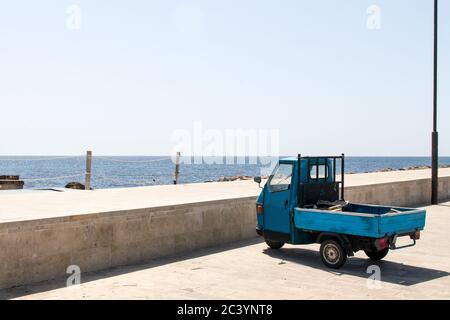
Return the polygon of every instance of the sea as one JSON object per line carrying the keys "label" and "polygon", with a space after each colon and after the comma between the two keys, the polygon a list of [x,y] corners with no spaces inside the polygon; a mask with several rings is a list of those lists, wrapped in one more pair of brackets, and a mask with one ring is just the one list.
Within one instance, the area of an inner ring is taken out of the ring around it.
{"label": "sea", "polygon": [[[163,156],[94,156],[92,162],[92,185],[93,189],[116,188],[173,184],[175,164],[171,157]],[[25,181],[24,189],[33,189],[64,188],[68,182],[77,182],[84,183],[84,176],[86,169],[86,161],[85,156],[48,156],[43,157],[35,156],[0,156],[0,175],[20,175],[20,179]],[[179,184],[218,181],[221,177],[244,176],[255,176],[264,175],[266,164],[253,157],[236,157],[232,159],[219,158],[198,158],[182,157],[179,172]],[[345,157],[345,173],[357,173],[374,172],[389,168],[395,170],[405,168],[431,165],[431,157]],[[438,160],[440,165],[450,165],[450,157],[442,157]]]}

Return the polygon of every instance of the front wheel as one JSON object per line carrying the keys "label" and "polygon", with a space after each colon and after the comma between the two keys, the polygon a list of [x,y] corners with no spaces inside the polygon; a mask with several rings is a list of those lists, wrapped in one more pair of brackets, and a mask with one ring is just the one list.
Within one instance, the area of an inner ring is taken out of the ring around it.
{"label": "front wheel", "polygon": [[266,239],[265,240],[266,244],[272,249],[279,249],[283,247],[284,245],[284,243],[282,242],[274,241]]}
{"label": "front wheel", "polygon": [[371,260],[376,261],[382,260],[388,253],[389,251],[389,247],[379,251],[365,250],[364,251],[365,253]]}
{"label": "front wheel", "polygon": [[340,243],[334,240],[326,240],[321,243],[320,249],[320,253],[322,261],[326,266],[330,268],[337,269],[343,266],[347,259],[347,255]]}

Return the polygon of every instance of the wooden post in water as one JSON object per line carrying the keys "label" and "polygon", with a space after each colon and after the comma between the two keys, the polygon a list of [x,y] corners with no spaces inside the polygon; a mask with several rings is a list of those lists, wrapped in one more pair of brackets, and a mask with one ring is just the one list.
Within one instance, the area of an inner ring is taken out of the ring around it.
{"label": "wooden post in water", "polygon": [[91,181],[92,163],[92,151],[87,151],[86,158],[86,164],[85,183],[85,190],[90,190],[91,188]]}
{"label": "wooden post in water", "polygon": [[178,184],[178,180],[180,171],[179,172],[180,165],[180,161],[181,153],[179,152],[177,152],[176,159],[175,170],[173,180],[174,185]]}

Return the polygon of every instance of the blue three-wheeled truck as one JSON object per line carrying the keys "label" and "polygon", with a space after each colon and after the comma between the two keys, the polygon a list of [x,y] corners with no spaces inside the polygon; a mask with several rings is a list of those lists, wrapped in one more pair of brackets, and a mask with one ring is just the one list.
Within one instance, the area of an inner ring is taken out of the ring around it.
{"label": "blue three-wheeled truck", "polygon": [[[339,268],[345,264],[348,256],[352,256],[356,251],[363,250],[371,260],[380,260],[386,256],[390,249],[397,249],[413,246],[420,237],[420,231],[424,229],[426,210],[419,209],[350,203],[344,200],[344,156],[299,157],[281,159],[265,184],[256,204],[257,225],[256,230],[265,240],[268,246],[273,249],[280,249],[285,243],[294,244],[303,244],[320,243],[320,256],[326,267]],[[408,236],[412,243],[397,247],[397,237]],[[255,177],[254,181],[261,184],[261,177]],[[336,170],[340,170],[339,176]]]}

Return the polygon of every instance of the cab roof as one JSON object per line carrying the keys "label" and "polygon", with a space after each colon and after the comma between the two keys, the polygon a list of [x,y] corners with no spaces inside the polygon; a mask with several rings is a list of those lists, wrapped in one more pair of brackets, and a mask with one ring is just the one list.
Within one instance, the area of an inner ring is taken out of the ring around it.
{"label": "cab roof", "polygon": [[[302,155],[301,159],[303,160],[312,159],[330,159],[330,160],[334,158],[341,158],[344,156],[307,156],[303,157]],[[289,163],[293,163],[298,161],[298,158],[293,156],[291,156],[289,157],[280,158],[279,160],[280,162]]]}
{"label": "cab roof", "polygon": [[282,162],[296,162],[298,161],[297,157],[286,157],[284,158],[280,158],[279,161]]}

